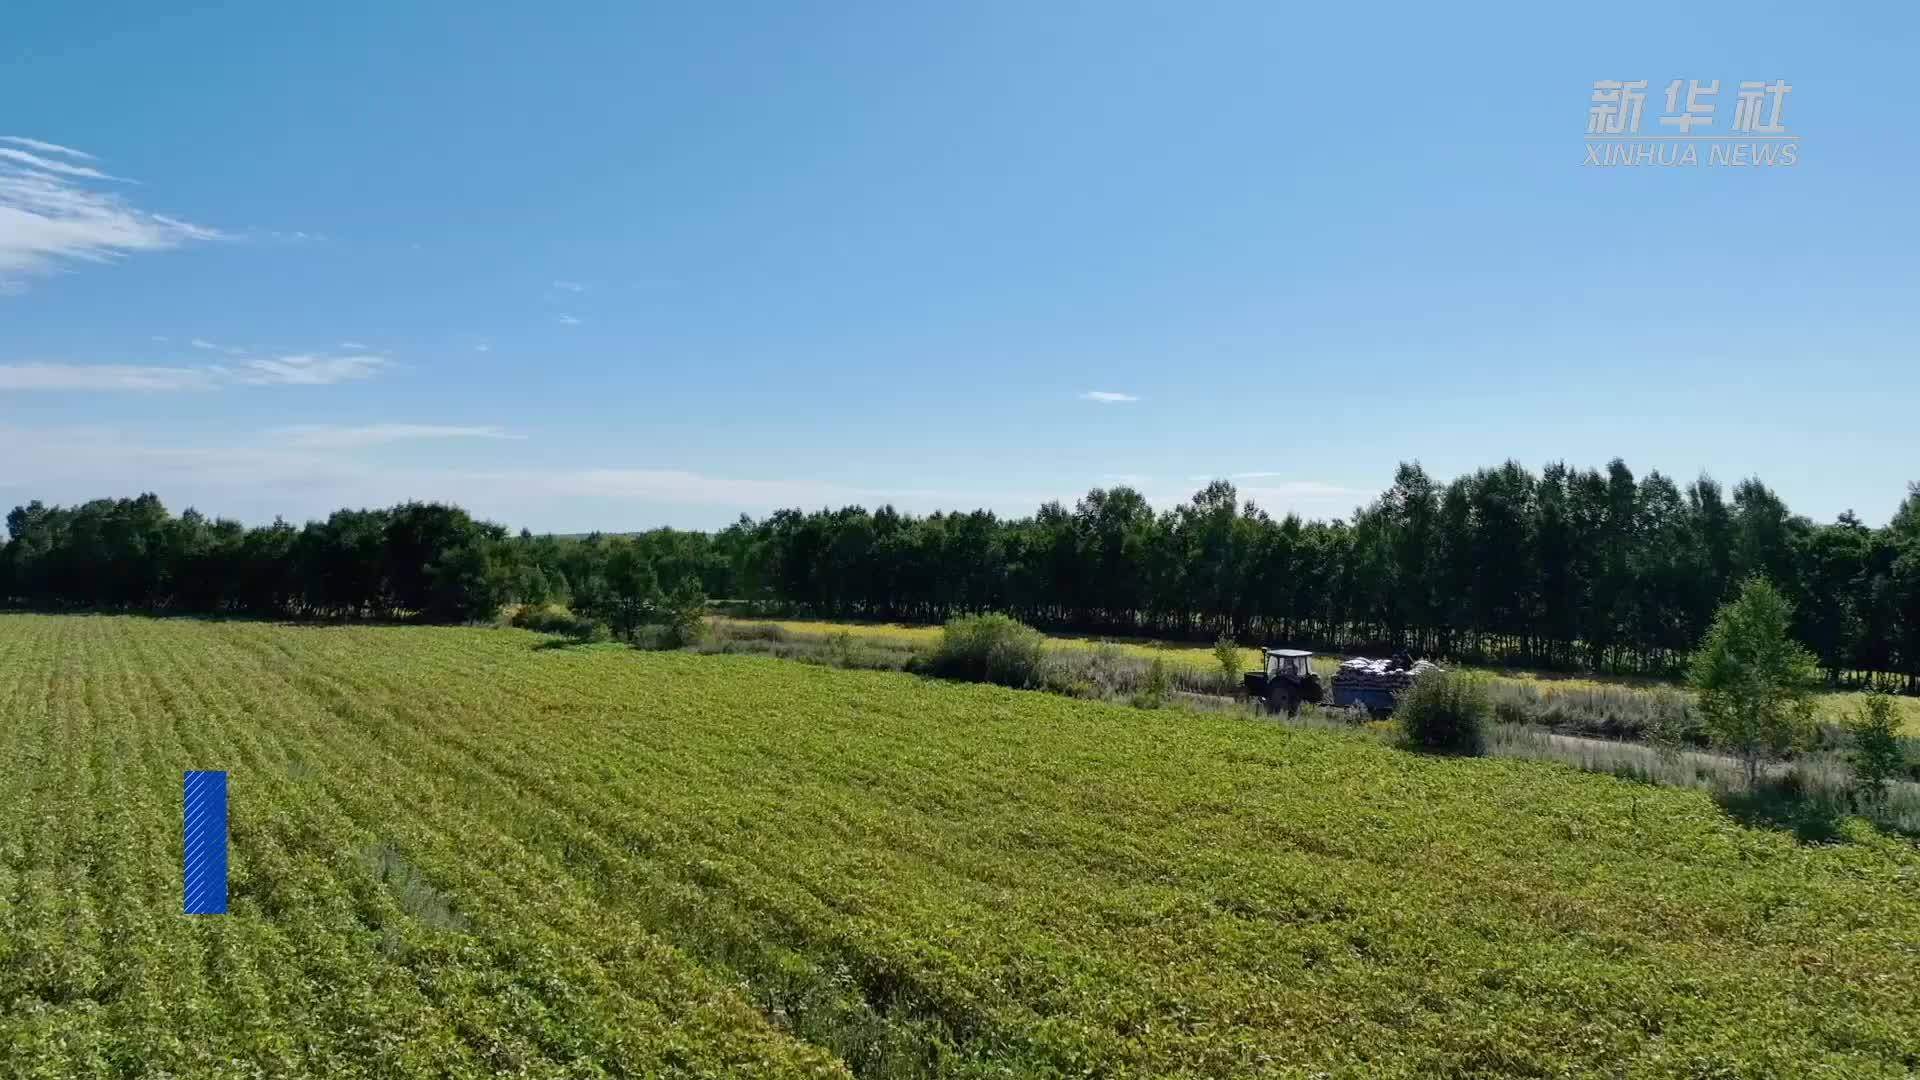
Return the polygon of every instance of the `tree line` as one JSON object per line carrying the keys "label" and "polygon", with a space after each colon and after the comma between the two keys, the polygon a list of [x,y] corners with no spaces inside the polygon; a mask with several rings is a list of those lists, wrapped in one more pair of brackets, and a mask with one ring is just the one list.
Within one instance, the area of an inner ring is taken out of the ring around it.
{"label": "tree line", "polygon": [[1912,488],[1888,527],[1869,529],[1850,512],[1825,525],[1795,514],[1762,482],[1749,478],[1728,491],[1706,476],[1682,487],[1656,470],[1639,479],[1617,459],[1602,471],[1551,464],[1537,474],[1512,461],[1440,484],[1416,464],[1402,464],[1387,491],[1346,519],[1315,521],[1272,516],[1219,480],[1175,507],[1158,511],[1130,487],[1094,490],[1072,507],[1046,503],[1031,517],[1004,521],[984,512],[908,517],[889,508],[783,512],[732,527],[745,596],[770,598],[821,616],[938,621],[956,612],[998,609],[1037,625],[1093,632],[1207,639],[1224,632],[1240,640],[1356,650],[1406,648],[1438,657],[1620,672],[1676,672],[1741,581],[1755,574],[1774,581],[1795,606],[1795,632],[1836,683],[1895,673],[1920,683],[1920,485]]}
{"label": "tree line", "polygon": [[518,536],[447,506],[413,503],[384,510],[340,510],[323,521],[250,528],[190,511],[172,517],[152,495],[59,508],[32,503],[8,514],[8,543],[0,552],[0,595],[15,606],[454,621],[488,618],[505,602],[566,602],[578,613],[629,625],[700,595],[826,618],[940,621],[959,613],[1000,610],[1046,628],[1205,639],[1224,633],[1244,641],[1357,650],[1404,648],[1438,657],[1617,672],[1678,672],[1723,602],[1751,575],[1770,579],[1794,605],[1794,632],[1834,683],[1893,678],[1920,690],[1920,484],[1912,488],[1887,527],[1869,529],[1850,512],[1827,524],[1796,515],[1756,478],[1727,489],[1706,476],[1682,486],[1656,471],[1639,478],[1619,459],[1600,471],[1553,464],[1536,473],[1512,462],[1439,483],[1416,464],[1403,464],[1384,493],[1346,518],[1324,521],[1271,515],[1221,480],[1160,511],[1128,486],[1093,490],[1071,507],[1051,501],[1026,518],[1003,518],[984,510],[911,516],[891,507],[780,511],[709,533],[663,529],[627,536]]}
{"label": "tree line", "polygon": [[725,580],[707,578],[711,541],[703,534],[662,529],[636,536],[575,538],[512,536],[499,524],[477,520],[455,506],[414,502],[386,509],[342,510],[297,529],[282,521],[254,529],[190,509],[175,517],[151,493],[134,498],[95,500],[69,508],[33,502],[7,515],[8,542],[0,550],[0,600],[12,606],[43,610],[129,611],[319,619],[406,619],[430,622],[491,620],[506,603],[564,602],[625,632],[660,610],[703,603],[708,586],[725,587]]}

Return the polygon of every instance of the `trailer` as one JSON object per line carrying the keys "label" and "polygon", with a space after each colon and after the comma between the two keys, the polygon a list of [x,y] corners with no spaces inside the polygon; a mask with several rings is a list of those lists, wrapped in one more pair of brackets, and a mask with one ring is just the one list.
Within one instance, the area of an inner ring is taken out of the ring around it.
{"label": "trailer", "polygon": [[1350,685],[1343,686],[1337,676],[1333,681],[1330,705],[1336,708],[1363,708],[1375,718],[1390,715],[1397,705],[1397,692],[1382,687],[1358,687]]}
{"label": "trailer", "polygon": [[1375,718],[1388,716],[1396,709],[1400,697],[1425,673],[1442,669],[1428,661],[1412,661],[1403,652],[1388,661],[1356,657],[1344,661],[1331,679],[1330,704],[1337,708],[1362,708]]}

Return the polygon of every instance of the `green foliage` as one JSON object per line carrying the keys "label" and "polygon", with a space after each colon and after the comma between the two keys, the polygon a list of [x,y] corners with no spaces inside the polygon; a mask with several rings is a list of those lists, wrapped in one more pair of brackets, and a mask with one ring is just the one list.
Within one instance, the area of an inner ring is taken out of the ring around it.
{"label": "green foliage", "polygon": [[1216,640],[1213,647],[1213,654],[1220,670],[1223,688],[1230,693],[1235,692],[1243,684],[1242,653],[1239,647],[1229,635],[1223,633]]}
{"label": "green foliage", "polygon": [[900,671],[914,669],[924,661],[924,654],[913,644],[861,638],[845,631],[826,634],[793,633],[775,624],[738,623],[727,620],[716,621],[693,647],[696,652],[718,654],[756,654],[838,668]]}
{"label": "green foliage", "polygon": [[[1705,733],[1698,721],[1683,709],[1653,710],[1642,732],[1642,737],[1665,768],[1676,768],[1689,748],[1704,741]],[[1662,692],[1662,696],[1670,699],[1681,697],[1670,692]]]}
{"label": "green foliage", "polygon": [[775,623],[759,622],[744,622],[724,620],[711,629],[711,637],[731,641],[787,642],[794,637],[787,629]]}
{"label": "green foliage", "polygon": [[1164,658],[1156,657],[1151,660],[1144,682],[1131,700],[1136,707],[1151,709],[1160,708],[1167,704],[1174,690],[1174,681],[1171,667]]}
{"label": "green foliage", "polygon": [[945,677],[980,682],[988,682],[1016,688],[1035,688],[1042,685],[1045,678],[1044,637],[1037,631],[1005,615],[988,614],[960,617],[947,621],[940,643],[929,662],[931,672]]}
{"label": "green foliage", "polygon": [[662,595],[658,611],[661,623],[676,649],[698,643],[705,630],[706,597],[696,581],[684,580],[677,586]]}
{"label": "green foliage", "polygon": [[1757,576],[1744,582],[1737,597],[1720,609],[1693,659],[1689,681],[1697,692],[1704,726],[1714,744],[1735,754],[1745,761],[1750,781],[1757,778],[1761,761],[1781,756],[1812,738],[1813,718],[1810,687],[1816,673],[1812,656],[1791,639],[1792,607],[1770,582]]}
{"label": "green foliage", "polygon": [[493,556],[493,545],[486,541],[460,543],[444,550],[428,565],[425,605],[419,612],[427,620],[439,622],[477,622],[491,619],[514,595],[510,568]]}
{"label": "green foliage", "polygon": [[1416,749],[1440,753],[1479,754],[1484,747],[1487,726],[1492,714],[1492,705],[1485,679],[1468,673],[1449,671],[1432,671],[1416,679],[1410,689],[1400,695],[1394,713],[1406,743]]}
{"label": "green foliage", "polygon": [[574,614],[561,604],[522,604],[511,615],[509,621],[512,626],[544,633],[560,634],[582,640],[607,640],[610,636],[609,628],[603,622]]}
{"label": "green foliage", "polygon": [[[839,671],[758,657],[541,648],[525,634],[451,628],[0,615],[0,701],[13,702],[0,743],[0,1004],[0,1076],[640,1077],[1901,1076],[1912,1070],[1920,1021],[1920,847],[1843,821],[1844,849],[1801,845],[1792,831],[1745,823],[1706,796],[1525,762],[1406,754],[1367,737],[1167,709],[1153,712],[892,673]],[[236,772],[232,916],[207,922],[179,917],[179,770],[197,759],[231,764]]]}
{"label": "green foliage", "polygon": [[1872,800],[1884,799],[1891,783],[1905,771],[1906,765],[1904,744],[1890,696],[1876,692],[1867,695],[1849,726],[1852,743],[1852,761],[1858,786]]}
{"label": "green foliage", "polygon": [[1056,649],[1048,656],[1046,687],[1053,692],[1086,699],[1109,700],[1132,696],[1143,684],[1147,663],[1137,656],[1130,656],[1116,646],[1102,642],[1089,648]]}
{"label": "green foliage", "polygon": [[697,643],[705,631],[706,598],[697,580],[674,566],[670,559],[662,559],[640,538],[615,538],[595,545],[604,548],[604,557],[585,578],[588,584],[576,593],[576,608],[609,623],[615,636],[646,649],[678,649]]}
{"label": "green foliage", "polygon": [[30,503],[7,514],[8,541],[0,547],[0,606],[338,619],[369,618],[440,622],[490,622],[505,605],[563,603],[584,615],[617,623],[625,634],[647,621],[670,627],[667,635],[687,641],[698,633],[679,613],[714,588],[731,588],[731,570],[717,538],[665,529],[619,538],[508,537],[502,526],[474,519],[456,506],[413,502],[381,510],[342,510],[298,529],[281,522],[253,530],[189,510],[174,518],[152,494],[132,499],[97,500],[72,508]]}
{"label": "green foliage", "polygon": [[428,927],[462,933],[471,929],[471,920],[456,909],[450,898],[427,879],[412,862],[390,844],[366,844],[355,853],[365,869],[390,890],[402,910]]}
{"label": "green foliage", "polygon": [[833,666],[844,667],[850,666],[850,661],[855,651],[856,646],[851,634],[845,630],[828,636],[825,642],[826,655]]}

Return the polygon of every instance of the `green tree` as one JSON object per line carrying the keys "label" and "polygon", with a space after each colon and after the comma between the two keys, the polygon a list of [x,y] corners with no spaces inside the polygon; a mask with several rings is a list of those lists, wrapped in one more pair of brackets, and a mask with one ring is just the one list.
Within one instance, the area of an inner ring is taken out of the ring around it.
{"label": "green tree", "polygon": [[1873,534],[1849,510],[1833,525],[1813,528],[1805,537],[1797,552],[1805,598],[1800,610],[1801,636],[1817,654],[1829,685],[1838,685],[1841,672],[1855,656],[1864,611],[1869,604],[1866,571],[1873,544]]}
{"label": "green tree", "polygon": [[1868,694],[1848,726],[1853,745],[1852,756],[1858,786],[1868,797],[1877,801],[1884,798],[1889,784],[1905,767],[1905,755],[1899,731],[1899,726],[1890,695],[1876,691]]}
{"label": "green tree", "polygon": [[591,614],[606,618],[617,636],[628,639],[661,604],[661,592],[653,566],[633,540],[622,538],[611,542],[605,568],[605,596],[588,609]]}
{"label": "green tree", "polygon": [[657,612],[658,620],[663,628],[662,644],[668,647],[683,647],[696,643],[704,633],[707,598],[696,579],[688,578],[662,593],[659,600]]}
{"label": "green tree", "polygon": [[1886,531],[1889,545],[1893,548],[1893,560],[1887,588],[1887,603],[1900,624],[1898,652],[1900,669],[1905,675],[1908,692],[1920,692],[1920,482],[1910,485],[1908,494],[1895,514]]}
{"label": "green tree", "polygon": [[1736,754],[1745,764],[1749,783],[1757,779],[1761,762],[1784,754],[1805,739],[1813,724],[1809,685],[1816,675],[1814,658],[1790,637],[1792,606],[1765,577],[1749,577],[1735,598],[1719,610],[1692,662],[1690,681],[1698,692],[1707,732],[1715,744]]}
{"label": "green tree", "polygon": [[1242,667],[1241,650],[1229,635],[1222,633],[1216,640],[1213,647],[1213,654],[1221,671],[1224,687],[1230,692],[1234,691],[1242,684]]}
{"label": "green tree", "polygon": [[508,567],[491,553],[497,542],[482,539],[446,549],[427,567],[426,577],[428,584],[421,615],[434,621],[479,621],[492,618],[511,596],[512,582]]}

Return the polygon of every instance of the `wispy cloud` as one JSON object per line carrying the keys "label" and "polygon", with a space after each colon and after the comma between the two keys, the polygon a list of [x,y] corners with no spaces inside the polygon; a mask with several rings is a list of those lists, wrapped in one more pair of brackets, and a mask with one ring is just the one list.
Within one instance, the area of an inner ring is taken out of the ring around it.
{"label": "wispy cloud", "polygon": [[271,429],[266,434],[295,446],[317,448],[356,448],[411,440],[468,439],[519,440],[526,436],[512,434],[497,426],[463,426],[393,423],[360,426],[300,425]]}
{"label": "wispy cloud", "polygon": [[1244,503],[1256,504],[1272,515],[1297,514],[1303,518],[1324,519],[1340,517],[1344,509],[1369,500],[1375,493],[1317,481],[1293,481],[1270,485],[1236,485],[1239,498]]}
{"label": "wispy cloud", "polygon": [[490,352],[491,348],[490,343],[484,342],[479,342],[472,347],[475,352],[483,353]]}
{"label": "wispy cloud", "polygon": [[578,294],[586,291],[587,286],[581,282],[566,280],[554,280],[551,285],[554,289]]}
{"label": "wispy cloud", "polygon": [[[1299,476],[1298,471],[1246,471],[1224,474],[1197,474],[1187,477],[1187,483],[1200,486],[1222,478],[1234,482],[1242,493],[1257,492],[1270,499],[1276,497],[1307,499],[1322,498],[1332,499],[1374,495],[1372,491],[1322,481],[1306,479],[1286,479]],[[1275,480],[1282,482],[1268,483]]]}
{"label": "wispy cloud", "polygon": [[1078,395],[1081,399],[1104,404],[1127,403],[1137,402],[1141,399],[1136,395],[1119,392],[1096,390],[1091,390]]}
{"label": "wispy cloud", "polygon": [[219,239],[224,235],[215,229],[135,208],[105,186],[117,179],[85,162],[95,161],[91,155],[49,142],[20,136],[0,137],[0,184],[0,289],[20,289],[24,278],[55,272],[72,263],[104,262],[135,253],[170,249],[189,242]]}
{"label": "wispy cloud", "polygon": [[282,357],[252,359],[232,373],[236,381],[250,385],[323,385],[370,378],[388,363],[384,357],[369,355],[336,356],[316,355],[291,355]]}
{"label": "wispy cloud", "polygon": [[812,506],[937,501],[940,493],[916,489],[873,489],[809,480],[771,480],[730,477],[678,469],[642,468],[599,468],[555,471],[522,471],[472,475],[522,491],[551,495],[601,498],[628,501],[733,506],[759,510],[790,506]]}
{"label": "wispy cloud", "polygon": [[240,347],[223,345],[198,337],[191,339],[189,343],[193,348],[210,351],[214,351],[229,355],[244,355],[248,350]]}
{"label": "wispy cloud", "polygon": [[369,347],[363,343],[357,342],[343,342],[338,346],[342,349],[348,350],[363,351]]}
{"label": "wispy cloud", "polygon": [[583,321],[574,315],[562,313],[556,317],[556,322],[562,325],[573,326],[581,325]]}
{"label": "wispy cloud", "polygon": [[[926,487],[852,481],[798,471],[743,475],[687,469],[672,463],[630,461],[592,468],[484,465],[469,453],[513,434],[496,426],[399,423],[356,425],[311,424],[228,438],[211,429],[11,426],[0,412],[0,477],[26,481],[35,497],[74,502],[108,492],[154,490],[171,506],[198,505],[265,523],[280,514],[294,521],[323,515],[343,505],[386,505],[415,497],[452,501],[483,517],[540,528],[616,530],[667,521],[724,523],[740,512],[757,514],[785,507],[892,506],[912,512],[983,508],[1022,517],[1050,499],[1071,505],[1085,490]],[[1352,506],[1349,489],[1324,481],[1297,480],[1266,487],[1242,487],[1239,493],[1276,515],[1292,512],[1311,518],[1337,517]],[[401,461],[365,449],[411,440],[440,440],[436,463]],[[1141,489],[1154,506],[1167,509],[1193,492]]]}
{"label": "wispy cloud", "polygon": [[1236,482],[1253,481],[1257,482],[1243,490],[1266,492],[1268,496],[1281,495],[1290,498],[1340,498],[1372,494],[1364,490],[1315,480],[1283,480],[1278,483],[1263,482],[1298,474],[1281,472],[1248,472],[1231,474],[1228,478]]}
{"label": "wispy cloud", "polygon": [[1143,487],[1151,482],[1151,477],[1141,474],[1121,473],[1102,474],[1102,480],[1111,483],[1137,488]]}
{"label": "wispy cloud", "polygon": [[21,150],[0,147],[0,161],[42,172],[81,179],[112,180],[118,179],[90,166],[78,165],[52,157],[45,157]]}
{"label": "wispy cloud", "polygon": [[1339,509],[1354,502],[1370,500],[1377,492],[1319,480],[1307,479],[1284,479],[1300,475],[1297,471],[1249,471],[1229,474],[1195,474],[1185,478],[1189,488],[1184,492],[1164,492],[1153,502],[1171,504],[1190,498],[1193,493],[1211,482],[1224,479],[1232,482],[1241,501],[1255,503],[1272,514],[1297,513],[1307,517],[1338,516]]}
{"label": "wispy cloud", "polygon": [[176,391],[213,389],[217,384],[217,377],[211,369],[108,364],[104,365],[81,365],[58,363],[31,363],[0,366],[0,391]]}
{"label": "wispy cloud", "polygon": [[22,136],[0,136],[0,142],[22,147],[43,153],[55,154],[78,160],[96,160],[91,154],[56,144]]}
{"label": "wispy cloud", "polygon": [[235,365],[215,364],[189,367],[121,364],[79,364],[48,362],[0,365],[0,391],[196,391],[216,389],[223,386],[324,385],[373,377],[388,363],[384,357],[372,355],[333,356],[323,355],[289,355],[246,359]]}
{"label": "wispy cloud", "polygon": [[[470,465],[397,465],[355,450],[384,440],[444,437],[415,432],[487,432],[478,438],[511,437],[497,428],[457,428],[434,425],[373,425],[363,428],[317,425],[273,431],[261,439],[177,444],[114,428],[22,428],[0,421],[0,458],[11,476],[31,477],[36,493],[52,499],[78,501],[107,491],[152,490],[170,504],[250,509],[259,520],[321,516],[342,505],[384,505],[410,498],[446,499],[498,520],[526,520],[529,507],[604,518],[609,506],[705,508],[727,515],[792,507],[893,504],[913,511],[991,506],[1006,512],[1028,512],[1045,500],[1041,494],[856,486],[816,477],[753,478],[661,467],[487,469]],[[631,512],[614,510],[616,524]]]}

